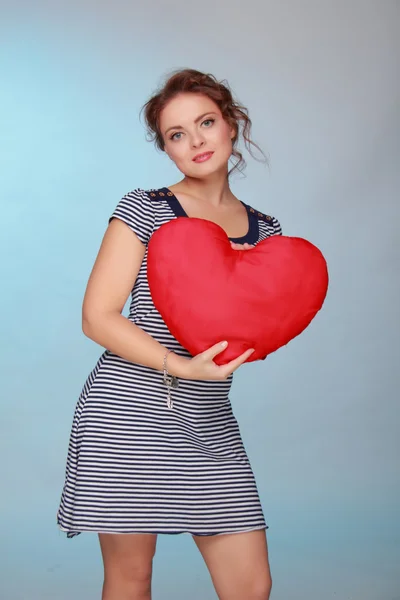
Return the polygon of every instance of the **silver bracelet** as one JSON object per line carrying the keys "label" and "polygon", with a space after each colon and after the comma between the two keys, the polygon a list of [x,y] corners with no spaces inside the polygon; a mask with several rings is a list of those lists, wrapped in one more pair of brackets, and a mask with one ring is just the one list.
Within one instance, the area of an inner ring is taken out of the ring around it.
{"label": "silver bracelet", "polygon": [[164,356],[163,365],[163,382],[167,387],[167,405],[169,409],[173,409],[173,402],[171,396],[171,392],[172,388],[177,388],[179,385],[178,379],[174,376],[168,373],[167,366],[167,358],[169,354],[173,350],[167,350]]}

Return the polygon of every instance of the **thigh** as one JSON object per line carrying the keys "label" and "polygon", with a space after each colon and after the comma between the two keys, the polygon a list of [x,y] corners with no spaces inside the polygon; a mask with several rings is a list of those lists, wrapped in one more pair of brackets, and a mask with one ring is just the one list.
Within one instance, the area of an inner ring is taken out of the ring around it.
{"label": "thigh", "polygon": [[156,549],[157,535],[153,534],[99,534],[99,538],[106,576],[113,575],[128,579],[133,578],[145,578],[151,576],[152,564]]}
{"label": "thigh", "polygon": [[267,539],[265,530],[258,530],[249,532],[228,534],[222,534],[214,536],[192,536],[204,559],[210,573],[215,589],[220,600],[268,600],[272,583],[269,563]]}

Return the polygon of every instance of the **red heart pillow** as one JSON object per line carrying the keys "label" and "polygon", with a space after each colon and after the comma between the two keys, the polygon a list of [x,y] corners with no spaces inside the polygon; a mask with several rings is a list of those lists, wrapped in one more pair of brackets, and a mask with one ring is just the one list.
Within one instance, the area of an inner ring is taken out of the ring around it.
{"label": "red heart pillow", "polygon": [[264,358],[300,334],[308,325],[322,306],[327,292],[328,276],[326,261],[318,248],[302,238],[283,236],[273,236],[262,241],[251,250],[232,250],[228,236],[221,227],[204,219],[179,217],[163,225],[151,236],[148,249],[148,280],[153,302],[172,334],[193,356],[224,340],[229,342],[228,348],[214,358],[216,364],[225,364],[250,348],[256,348],[248,362]]}

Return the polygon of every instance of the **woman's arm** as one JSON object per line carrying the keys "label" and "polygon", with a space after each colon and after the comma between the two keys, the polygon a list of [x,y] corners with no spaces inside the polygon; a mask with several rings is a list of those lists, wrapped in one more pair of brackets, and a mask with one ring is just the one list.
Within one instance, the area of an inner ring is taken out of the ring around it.
{"label": "woman's arm", "polygon": [[[82,328],[85,335],[105,348],[127,360],[157,369],[162,370],[166,348],[156,340],[121,314],[138,274],[145,252],[145,247],[125,223],[118,219],[113,219],[107,228],[87,285],[82,308]],[[168,356],[168,369],[171,374],[184,378],[189,360],[172,353]]]}

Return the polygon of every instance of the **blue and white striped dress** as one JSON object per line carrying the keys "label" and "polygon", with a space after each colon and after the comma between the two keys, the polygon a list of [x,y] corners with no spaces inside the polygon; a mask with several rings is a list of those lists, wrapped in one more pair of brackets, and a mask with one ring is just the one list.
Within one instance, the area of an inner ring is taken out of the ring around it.
{"label": "blue and white striped dress", "polygon": [[[211,535],[267,528],[254,476],[230,402],[229,396],[233,375],[223,381],[179,380],[179,387],[172,390],[173,410],[167,407],[165,386],[160,371],[128,361],[105,349],[86,380],[76,406],[69,443],[65,479],[57,516],[57,525],[71,537],[87,531],[113,533],[149,533]],[[144,190],[138,187],[121,199],[111,217],[123,220],[146,246],[146,252],[132,292],[129,319],[166,347],[185,357],[191,356],[171,334],[152,301],[147,280],[147,245],[152,233],[162,225],[179,216],[187,216],[174,194],[167,188]],[[255,244],[271,235],[282,234],[277,218],[270,217],[243,203],[248,211],[249,231],[243,238],[231,238],[234,242]]]}

